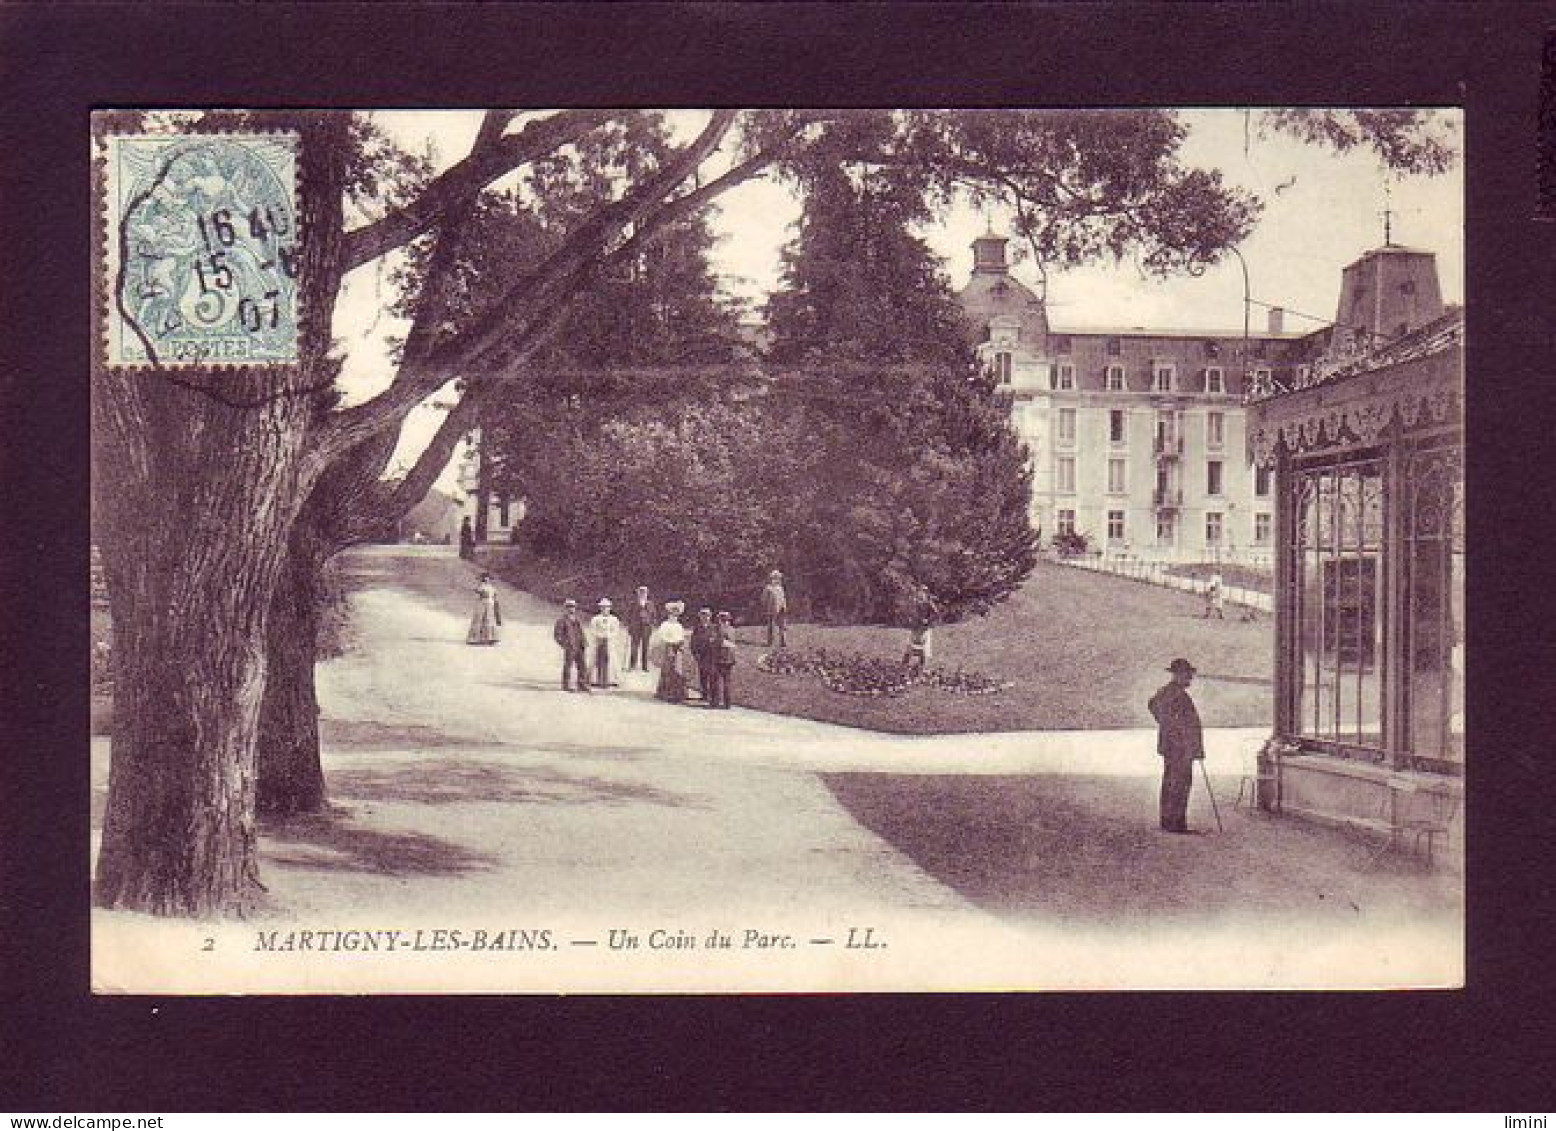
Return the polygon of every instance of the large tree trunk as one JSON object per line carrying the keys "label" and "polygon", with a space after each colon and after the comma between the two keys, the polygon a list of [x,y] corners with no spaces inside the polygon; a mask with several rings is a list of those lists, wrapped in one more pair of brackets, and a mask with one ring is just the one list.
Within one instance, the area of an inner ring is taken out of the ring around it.
{"label": "large tree trunk", "polygon": [[[323,465],[314,438],[340,365],[329,356],[332,311],[338,287],[346,115],[257,118],[302,133],[298,230],[301,236],[300,364],[280,367],[125,371],[93,365],[93,493],[103,525],[101,545],[114,617],[115,715],[107,800],[93,896],[97,905],[167,915],[204,916],[245,912],[259,892],[255,828],[256,740],[266,680],[266,623],[293,524]],[[240,128],[254,124],[238,113]]]}
{"label": "large tree trunk", "polygon": [[259,726],[257,807],[262,815],[279,816],[322,811],[326,806],[326,787],[321,763],[315,675],[321,606],[324,593],[324,560],[302,542],[295,531],[270,608],[266,637],[268,670]]}
{"label": "large tree trunk", "polygon": [[208,440],[220,439],[224,460],[204,467],[201,453],[166,481],[143,493],[122,490],[100,464],[97,488],[108,514],[104,553],[115,623],[115,718],[109,786],[95,897],[101,906],[180,915],[242,913],[252,902],[257,887],[254,745],[266,675],[264,625],[296,503],[305,429],[295,418],[299,407],[280,402],[262,409],[203,408],[201,424]]}

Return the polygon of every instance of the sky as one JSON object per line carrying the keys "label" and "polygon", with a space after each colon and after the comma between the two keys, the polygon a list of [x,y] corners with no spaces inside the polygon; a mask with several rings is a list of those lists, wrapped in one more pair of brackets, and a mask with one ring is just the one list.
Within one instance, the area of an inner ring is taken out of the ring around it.
{"label": "sky", "polygon": [[[1436,252],[1445,302],[1463,303],[1463,164],[1440,177],[1389,178],[1370,153],[1335,154],[1281,135],[1260,137],[1256,124],[1245,133],[1245,114],[1238,110],[1181,110],[1189,131],[1180,154],[1186,164],[1220,169],[1229,184],[1253,191],[1266,205],[1257,227],[1240,247],[1247,265],[1251,298],[1287,309],[1286,330],[1309,330],[1334,317],[1342,268],[1384,240],[1383,209],[1392,209],[1392,242]],[[1199,277],[1150,278],[1129,260],[1049,273],[1047,293],[1050,323],[1057,330],[1107,326],[1241,331],[1244,289],[1239,263],[1231,257]],[[786,186],[759,178],[721,195],[711,222],[720,239],[713,253],[714,268],[728,294],[760,304],[779,282],[780,251],[793,236],[801,204]],[[404,333],[405,325],[381,309],[392,296],[386,268],[369,265],[348,276],[337,308],[336,335],[347,354],[343,372],[348,401],[361,400],[381,388],[391,374],[385,351],[386,336]],[[373,116],[401,144],[419,152],[431,147],[436,167],[445,167],[465,155],[481,119],[475,111],[388,111]],[[952,287],[961,288],[971,268],[970,242],[989,228],[1008,235],[1008,213],[962,206],[918,232],[943,261]],[[407,419],[395,461],[409,461],[425,444],[443,415],[434,398]],[[675,130],[689,136],[706,118],[699,111],[677,111]],[[1033,285],[1037,274],[1030,263],[1016,263],[1014,274]],[[438,487],[451,491],[457,470],[452,463]],[[1262,325],[1263,309],[1254,307],[1255,327]]]}

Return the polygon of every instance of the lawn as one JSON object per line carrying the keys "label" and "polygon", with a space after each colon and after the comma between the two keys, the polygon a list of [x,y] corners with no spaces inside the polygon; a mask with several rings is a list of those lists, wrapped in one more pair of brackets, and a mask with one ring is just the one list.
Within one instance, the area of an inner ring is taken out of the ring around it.
{"label": "lawn", "polygon": [[[888,732],[918,734],[1045,729],[1132,728],[1152,725],[1145,701],[1167,678],[1164,668],[1175,655],[1189,658],[1200,670],[1192,690],[1206,726],[1256,726],[1271,720],[1272,628],[1269,621],[1201,620],[1202,597],[1042,561],[1024,587],[985,617],[935,629],[935,665],[979,671],[1011,684],[996,695],[966,696],[918,685],[899,697],[861,698],[829,691],[815,677],[774,675],[760,671],[754,662],[765,640],[761,629],[744,627],[735,636],[744,646],[733,686],[738,705]],[[908,634],[902,628],[791,625],[789,647],[901,658]]]}

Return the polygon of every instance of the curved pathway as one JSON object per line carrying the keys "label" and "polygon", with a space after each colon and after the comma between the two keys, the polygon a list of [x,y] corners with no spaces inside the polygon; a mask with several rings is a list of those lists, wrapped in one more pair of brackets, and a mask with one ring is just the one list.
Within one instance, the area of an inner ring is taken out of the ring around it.
{"label": "curved pathway", "polygon": [[[716,713],[654,701],[648,675],[628,673],[621,688],[588,696],[560,693],[552,607],[503,585],[504,641],[491,649],[464,645],[475,572],[446,548],[366,547],[343,557],[354,606],[349,651],[320,668],[319,688],[332,813],[264,826],[261,862],[271,907],[257,923],[196,926],[99,913],[94,926],[99,985],[177,990],[526,992],[668,990],[970,989],[1451,984],[1462,968],[1457,885],[1447,876],[1365,872],[1366,846],[1336,834],[1231,808],[1239,777],[1262,731],[1212,731],[1207,742],[1227,833],[1195,838],[1164,837],[1153,827],[1157,765],[1150,731],[902,737],[741,710]],[[434,930],[460,931],[460,951],[319,951],[324,932],[394,931],[426,943]],[[469,951],[474,934],[532,945],[545,932],[547,950]],[[192,931],[213,940],[211,957],[181,961]],[[277,950],[302,929],[315,931],[308,950]],[[729,949],[705,945],[715,930],[731,938]]]}

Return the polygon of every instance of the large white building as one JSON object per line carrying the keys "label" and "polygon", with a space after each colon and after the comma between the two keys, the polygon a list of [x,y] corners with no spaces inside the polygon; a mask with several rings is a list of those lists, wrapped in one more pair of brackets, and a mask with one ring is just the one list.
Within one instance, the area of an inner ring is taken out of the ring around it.
{"label": "large white building", "polygon": [[1057,328],[1050,326],[1042,300],[1010,273],[1005,251],[1007,240],[991,233],[975,240],[973,273],[959,297],[981,356],[1011,394],[1014,424],[1031,451],[1034,474],[1032,518],[1047,545],[1053,536],[1070,530],[1086,534],[1094,550],[1152,560],[1269,562],[1274,536],[1270,475],[1254,467],[1248,454],[1243,396],[1245,380],[1279,380],[1292,369],[1304,335],[1283,331],[1280,311],[1271,311],[1268,326],[1257,334],[1133,328]]}

